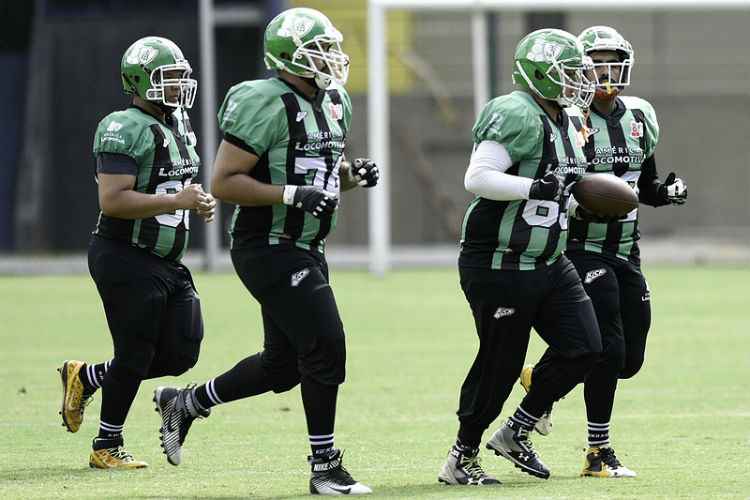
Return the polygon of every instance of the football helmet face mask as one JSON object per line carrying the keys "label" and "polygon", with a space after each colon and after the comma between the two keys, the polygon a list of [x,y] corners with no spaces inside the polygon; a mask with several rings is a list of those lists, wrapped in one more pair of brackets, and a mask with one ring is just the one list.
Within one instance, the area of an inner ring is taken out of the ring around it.
{"label": "football helmet face mask", "polygon": [[563,107],[574,105],[585,108],[589,106],[593,98],[595,87],[593,82],[587,77],[593,69],[591,59],[584,54],[583,47],[576,37],[564,31],[555,29],[543,29],[531,33],[520,41],[515,51],[513,79],[515,84],[546,100],[554,101]]}
{"label": "football helmet face mask", "polygon": [[191,78],[192,68],[177,45],[170,40],[160,37],[145,37],[134,42],[124,53],[121,63],[121,74],[124,93],[138,96],[143,99],[168,108],[191,108],[195,99],[197,87],[197,81]]}
{"label": "football helmet face mask", "polygon": [[582,31],[578,38],[583,45],[586,54],[590,55],[596,52],[615,52],[618,57],[618,61],[594,62],[595,76],[597,93],[610,95],[621,92],[623,88],[630,85],[632,68],[634,64],[634,52],[630,43],[613,28],[606,26],[592,26]]}
{"label": "football helmet face mask", "polygon": [[285,11],[274,18],[267,26],[264,37],[264,61],[268,69],[282,70],[301,77],[314,79],[316,86],[321,89],[326,89],[334,82],[342,86],[347,83],[349,68],[349,57],[341,48],[343,37],[326,16],[317,10],[306,8],[293,8]]}

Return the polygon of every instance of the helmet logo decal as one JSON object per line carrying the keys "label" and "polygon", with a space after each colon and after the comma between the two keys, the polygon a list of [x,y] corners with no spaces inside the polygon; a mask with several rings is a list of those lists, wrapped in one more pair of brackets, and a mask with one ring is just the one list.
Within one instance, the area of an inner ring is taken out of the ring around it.
{"label": "helmet logo decal", "polygon": [[539,38],[531,48],[528,55],[528,59],[533,62],[548,62],[550,63],[556,61],[562,52],[563,51],[563,47],[555,43],[545,42]]}
{"label": "helmet logo decal", "polygon": [[305,36],[313,29],[315,22],[312,18],[301,16],[295,17],[291,16],[287,16],[279,29],[277,33],[279,36],[300,38]]}
{"label": "helmet logo decal", "polygon": [[158,50],[152,47],[144,45],[139,45],[141,46],[134,47],[128,55],[125,61],[129,64],[135,64],[146,65],[153,61],[158,54]]}

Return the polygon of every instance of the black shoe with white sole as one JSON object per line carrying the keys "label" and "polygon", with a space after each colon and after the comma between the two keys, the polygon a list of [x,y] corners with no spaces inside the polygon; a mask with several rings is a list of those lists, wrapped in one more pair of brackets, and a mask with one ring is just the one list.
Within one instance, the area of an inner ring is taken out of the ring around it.
{"label": "black shoe with white sole", "polygon": [[359,495],[372,493],[371,488],[356,481],[342,465],[342,461],[343,451],[334,448],[329,454],[319,457],[307,457],[311,467],[310,491],[312,494],[329,495]]}

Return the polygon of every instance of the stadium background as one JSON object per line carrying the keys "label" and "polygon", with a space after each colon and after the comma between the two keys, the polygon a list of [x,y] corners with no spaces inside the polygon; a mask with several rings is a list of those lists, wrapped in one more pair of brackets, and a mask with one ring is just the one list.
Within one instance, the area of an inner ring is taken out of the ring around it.
{"label": "stadium background", "polygon": [[[97,122],[110,111],[127,105],[127,98],[121,94],[118,70],[121,54],[132,41],[149,33],[172,37],[184,49],[200,82],[202,77],[198,31],[198,4],[197,0],[125,1],[48,0],[20,1],[0,2],[0,64],[6,77],[0,80],[0,229],[0,246],[11,273],[21,257],[83,253],[97,214],[96,190],[92,178],[91,138]],[[656,158],[661,174],[676,170],[690,185],[690,202],[680,209],[642,209],[641,227],[646,238],[644,253],[659,260],[718,260],[747,261],[750,255],[750,172],[745,138],[750,125],[747,85],[750,69],[746,37],[750,10],[564,11],[553,12],[500,12],[489,14],[492,94],[511,91],[510,71],[515,43],[526,31],[554,25],[575,33],[592,24],[614,24],[633,44],[637,55],[632,85],[626,92],[649,99],[657,110],[663,134]],[[431,248],[446,248],[452,260],[461,216],[469,195],[463,190],[462,180],[471,146],[470,133],[472,122],[471,20],[467,12],[390,11],[388,55],[391,122],[390,184],[393,245],[414,245],[426,253]],[[345,35],[345,49],[353,59],[349,86],[356,110],[349,145],[350,155],[367,155],[367,0],[215,1],[216,8],[241,8],[245,21],[216,27],[217,101],[237,81],[265,76],[261,52],[263,26],[275,13],[293,4],[323,8]],[[367,200],[363,194],[346,195],[338,229],[331,239],[332,249],[360,249],[367,244]],[[193,224],[193,255],[203,248],[203,224]],[[199,138],[207,125],[201,122],[198,101],[190,114]],[[226,215],[220,224],[225,246]]]}

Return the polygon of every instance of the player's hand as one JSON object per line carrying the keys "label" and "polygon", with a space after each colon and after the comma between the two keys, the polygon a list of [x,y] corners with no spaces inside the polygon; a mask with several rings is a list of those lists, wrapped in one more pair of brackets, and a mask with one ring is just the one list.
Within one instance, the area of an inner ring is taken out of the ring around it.
{"label": "player's hand", "polygon": [[338,196],[334,193],[328,192],[317,186],[285,186],[283,198],[285,204],[290,205],[310,213],[317,218],[327,215],[333,214],[338,204]]}
{"label": "player's hand", "polygon": [[358,185],[362,187],[369,188],[374,186],[378,183],[380,175],[377,165],[371,160],[367,158],[358,158],[353,160],[351,167],[351,171],[352,177],[356,180]]}
{"label": "player's hand", "polygon": [[687,187],[683,180],[676,177],[676,173],[672,172],[667,177],[664,182],[659,186],[659,195],[662,200],[667,203],[681,205],[685,203],[687,198]]}
{"label": "player's hand", "polygon": [[548,172],[541,178],[537,179],[532,182],[529,192],[529,200],[555,200],[559,198],[562,190],[562,186],[557,176],[552,172]]}
{"label": "player's hand", "polygon": [[211,223],[214,219],[215,211],[217,204],[215,198],[209,193],[205,193],[208,199],[199,203],[196,213],[203,218],[206,223]]}
{"label": "player's hand", "polygon": [[200,184],[189,184],[182,189],[182,190],[175,194],[176,209],[181,209],[198,210],[201,203],[209,203],[209,195],[204,192]]}

